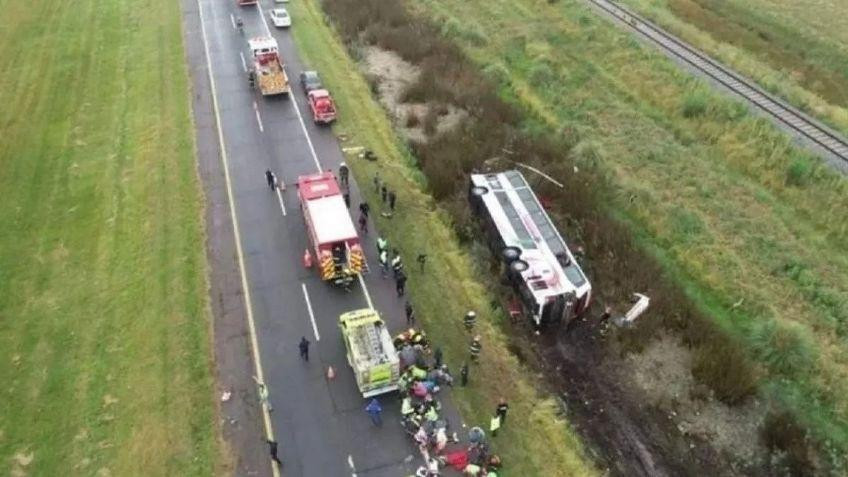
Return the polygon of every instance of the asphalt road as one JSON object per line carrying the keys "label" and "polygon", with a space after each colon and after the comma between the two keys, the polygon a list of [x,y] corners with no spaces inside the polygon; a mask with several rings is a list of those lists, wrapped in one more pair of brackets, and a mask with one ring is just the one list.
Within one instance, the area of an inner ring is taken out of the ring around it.
{"label": "asphalt road", "polygon": [[[298,176],[324,169],[336,169],[343,159],[339,144],[329,128],[314,125],[296,78],[303,68],[288,31],[271,28],[270,33],[277,39],[293,89],[289,97],[264,98],[249,88],[241,55],[249,61],[246,38],[268,33],[262,17],[272,5],[269,0],[257,7],[238,7],[234,1],[200,0],[221,122],[221,130],[229,162],[229,169],[261,359],[274,410],[270,417],[283,462],[285,476],[399,476],[411,474],[421,461],[413,444],[398,425],[399,405],[395,393],[382,396],[384,426],[375,429],[364,411],[366,403],[357,390],[336,323],[340,313],[368,306],[368,295],[394,334],[405,328],[402,299],[396,296],[393,280],[382,279],[378,273],[365,276],[367,291],[357,284],[350,293],[335,289],[321,282],[314,271],[304,269],[301,260],[308,243],[294,185]],[[281,200],[265,186],[264,171],[271,168],[287,186]],[[446,392],[440,396],[453,429],[462,433],[459,418]],[[374,224],[370,224],[371,235],[363,237],[369,263],[376,264]],[[309,364],[299,360],[297,345],[302,335],[312,342]],[[199,149],[212,148],[213,134],[198,133]],[[351,180],[352,210],[357,210],[360,198],[355,182]],[[245,25],[244,37],[236,30],[232,16],[241,16]],[[199,31],[187,31],[187,41],[204,41]],[[329,365],[336,370],[336,378],[330,381],[325,377]],[[265,445],[257,438],[257,446]]]}

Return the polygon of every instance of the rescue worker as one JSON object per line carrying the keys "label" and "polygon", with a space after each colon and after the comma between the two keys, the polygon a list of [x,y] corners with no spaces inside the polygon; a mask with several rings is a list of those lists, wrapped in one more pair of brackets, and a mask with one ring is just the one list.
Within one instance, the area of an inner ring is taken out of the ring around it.
{"label": "rescue worker", "polygon": [[437,346],[434,352],[434,367],[438,369],[440,369],[442,366],[443,353],[441,348]]}
{"label": "rescue worker", "polygon": [[248,73],[248,79],[249,85],[251,89],[255,88],[255,86],[256,76],[255,71],[251,70]]}
{"label": "rescue worker", "polygon": [[349,169],[346,163],[342,162],[339,167],[339,176],[341,184],[345,187],[349,186],[348,185]]}
{"label": "rescue worker", "polygon": [[407,278],[403,272],[399,271],[396,276],[396,289],[398,297],[403,296],[405,292],[405,285]]}
{"label": "rescue worker", "polygon": [[472,362],[478,362],[480,353],[481,353],[482,349],[481,339],[480,335],[476,335],[471,342],[469,346],[470,355]]}
{"label": "rescue worker", "polygon": [[382,408],[379,402],[376,398],[373,398],[366,407],[365,410],[369,415],[373,423],[376,427],[380,427],[382,424],[381,414],[382,412]]}
{"label": "rescue worker", "polygon": [[460,371],[461,379],[461,386],[466,386],[468,382],[469,370],[467,363],[464,362],[461,367]]}
{"label": "rescue worker", "polygon": [[419,345],[424,349],[428,344],[426,337],[426,334],[422,331],[414,331],[411,327],[410,329],[412,332],[410,339],[412,345]]}
{"label": "rescue worker", "polygon": [[403,268],[403,263],[400,255],[397,249],[393,249],[393,257],[391,263],[392,269],[396,278]]}
{"label": "rescue worker", "polygon": [[299,348],[301,358],[308,362],[309,360],[308,355],[310,342],[303,336],[298,346]]}
{"label": "rescue worker", "polygon": [[414,311],[409,301],[406,301],[405,306],[405,313],[406,317],[407,325],[414,325],[415,321],[415,318]]}
{"label": "rescue worker", "polygon": [[387,250],[382,250],[379,254],[379,263],[381,267],[382,276],[385,278],[388,276],[388,254]]}
{"label": "rescue worker", "polygon": [[428,421],[432,423],[433,423],[439,419],[439,416],[435,406],[431,405],[432,406],[428,406],[427,410],[425,411],[424,418]]}
{"label": "rescue worker", "polygon": [[378,254],[384,251],[388,251],[388,241],[384,238],[381,236],[379,236],[376,242]]}
{"label": "rescue worker", "polygon": [[509,406],[505,398],[501,397],[498,404],[496,408],[496,414],[501,418],[501,424],[504,424],[508,412]]}
{"label": "rescue worker", "polygon": [[274,176],[273,172],[269,169],[267,169],[265,173],[266,179],[267,184],[272,191],[274,190]]}
{"label": "rescue worker", "polygon": [[495,437],[497,434],[497,432],[501,425],[501,420],[500,415],[496,414],[491,418],[490,423],[490,431],[492,436]]}
{"label": "rescue worker", "polygon": [[394,213],[396,201],[396,193],[393,191],[389,191],[388,194],[388,202],[391,215],[392,214]]}
{"label": "rescue worker", "polygon": [[427,378],[427,371],[414,365],[410,367],[410,371],[413,378],[417,380],[423,380]]}
{"label": "rescue worker", "polygon": [[358,222],[359,222],[360,229],[363,234],[367,234],[368,230],[367,225],[367,216],[363,214],[360,214]]}
{"label": "rescue worker", "polygon": [[361,215],[365,216],[367,218],[369,214],[370,208],[369,204],[365,201],[364,201],[360,203],[359,208]]}
{"label": "rescue worker", "polygon": [[476,324],[476,311],[470,311],[464,316],[463,321],[465,328],[467,332],[471,332]]}
{"label": "rescue worker", "polygon": [[414,412],[414,408],[412,404],[412,400],[410,396],[406,394],[402,401],[401,406],[401,415],[406,418]]}

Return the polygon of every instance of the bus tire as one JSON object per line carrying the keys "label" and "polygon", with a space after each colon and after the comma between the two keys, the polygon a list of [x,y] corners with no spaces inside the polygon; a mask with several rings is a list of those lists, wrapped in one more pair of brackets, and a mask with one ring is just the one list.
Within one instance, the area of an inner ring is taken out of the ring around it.
{"label": "bus tire", "polygon": [[484,195],[490,191],[485,187],[479,186],[475,186],[473,187],[472,187],[470,192],[472,196],[474,196],[479,197]]}
{"label": "bus tire", "polygon": [[518,259],[509,263],[509,270],[515,273],[521,273],[527,270],[529,267],[528,263],[522,260]]}
{"label": "bus tire", "polygon": [[502,257],[507,264],[511,263],[514,261],[519,259],[521,255],[521,249],[513,246],[509,246],[502,249],[501,254]]}

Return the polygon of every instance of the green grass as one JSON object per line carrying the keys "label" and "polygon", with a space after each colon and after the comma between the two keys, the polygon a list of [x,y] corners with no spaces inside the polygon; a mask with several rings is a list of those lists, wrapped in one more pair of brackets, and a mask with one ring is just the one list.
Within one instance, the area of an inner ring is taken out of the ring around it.
{"label": "green grass", "polygon": [[398,138],[384,112],[372,97],[371,91],[335,34],[327,25],[317,0],[306,0],[290,4],[295,23],[292,31],[306,64],[319,70],[339,103],[340,120],[335,129],[349,138],[343,146],[365,146],[375,151],[380,159],[376,164],[350,159],[354,173],[371,204],[379,202],[370,185],[376,170],[398,193],[399,212],[392,220],[379,219],[379,227],[404,256],[411,257],[422,251],[429,255],[425,274],[412,273],[408,287],[419,318],[433,339],[443,347],[447,360],[457,372],[459,363],[467,356],[467,335],[462,331],[461,318],[468,309],[481,310],[478,328],[483,337],[483,365],[471,367],[471,385],[467,388],[455,387],[450,393],[467,422],[480,425],[487,423],[499,396],[504,395],[511,403],[510,422],[523,425],[508,424],[495,440],[495,449],[504,459],[508,475],[545,475],[555,468],[558,475],[593,475],[597,472],[583,454],[582,446],[573,430],[556,416],[556,405],[537,391],[538,384],[507,350],[507,341],[496,321],[503,318],[490,311],[490,296],[475,277],[470,257],[459,248],[448,217],[423,190],[425,180],[406,148]]}
{"label": "green grass", "polygon": [[785,98],[798,107],[819,118],[848,134],[848,32],[848,18],[845,14],[846,3],[834,0],[731,0],[725,1],[703,0],[625,0],[625,3],[682,38],[757,81],[767,89]]}
{"label": "green grass", "polygon": [[0,404],[0,475],[210,475],[216,467],[218,449],[211,375],[210,334],[201,196],[195,168],[193,134],[178,2],[155,0],[144,5],[125,0],[64,2],[49,0],[38,2],[0,2],[3,18],[0,32],[0,180],[0,337],[0,381],[4,382]]}
{"label": "green grass", "polygon": [[[553,4],[531,0],[473,0],[459,3],[451,0],[425,0],[410,4],[419,14],[443,23],[461,19],[460,26],[488,38],[486,45],[461,41],[462,33],[451,33],[471,58],[487,71],[506,71],[491,76],[503,79],[501,94],[520,105],[549,135],[567,132],[575,143],[574,160],[597,168],[613,182],[607,201],[610,212],[632,225],[641,246],[651,251],[687,291],[688,295],[728,331],[742,340],[757,360],[770,370],[762,384],[765,397],[787,403],[819,437],[844,450],[848,448],[848,350],[845,345],[848,317],[848,249],[848,183],[797,148],[768,122],[749,115],[744,108],[717,95],[662,56],[596,17],[578,0],[564,0]],[[554,71],[557,81],[547,81],[541,63]],[[760,327],[775,321],[772,332]]]}

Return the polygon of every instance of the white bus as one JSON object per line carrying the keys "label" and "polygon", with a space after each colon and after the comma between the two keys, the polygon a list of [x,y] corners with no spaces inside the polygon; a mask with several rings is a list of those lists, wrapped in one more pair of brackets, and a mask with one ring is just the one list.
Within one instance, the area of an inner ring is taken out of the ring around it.
{"label": "white bus", "polygon": [[507,276],[521,300],[525,311],[538,327],[548,323],[567,322],[578,316],[588,308],[591,297],[591,285],[562,238],[522,174],[514,170],[497,173],[470,175],[469,199],[473,213],[482,223],[488,245],[504,262]]}

